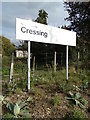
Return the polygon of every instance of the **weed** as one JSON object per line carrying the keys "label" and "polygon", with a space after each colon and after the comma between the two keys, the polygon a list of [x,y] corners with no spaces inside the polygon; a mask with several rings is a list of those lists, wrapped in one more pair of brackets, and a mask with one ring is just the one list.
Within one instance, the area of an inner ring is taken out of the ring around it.
{"label": "weed", "polygon": [[3,67],[2,70],[2,75],[9,75],[9,71],[10,71],[9,67]]}
{"label": "weed", "polygon": [[16,95],[17,94],[22,93],[22,89],[17,87],[15,90]]}
{"label": "weed", "polygon": [[88,88],[88,79],[84,79],[86,80],[83,80],[82,84],[82,88],[83,90],[87,90]]}
{"label": "weed", "polygon": [[26,90],[27,86],[27,79],[23,78],[22,78],[18,81],[17,82],[17,87],[21,89],[22,90]]}
{"label": "weed", "polygon": [[45,77],[44,79],[43,75],[34,75],[34,77],[32,73],[31,76],[31,82],[32,86],[35,85],[37,85],[37,82],[39,84],[43,84],[45,81]]}
{"label": "weed", "polygon": [[67,84],[67,82],[63,80],[62,82],[59,82],[59,85],[58,83],[60,91],[64,93],[66,93],[71,90],[73,89],[71,83],[72,82],[68,82]]}
{"label": "weed", "polygon": [[10,83],[8,85],[7,92],[10,93],[14,93],[14,92],[16,88],[16,84],[17,86],[15,79],[12,79]]}
{"label": "weed", "polygon": [[61,102],[61,98],[57,95],[53,97],[51,103],[52,101],[52,103],[56,108],[58,104],[59,105]]}
{"label": "weed", "polygon": [[75,93],[72,93],[70,90],[69,93],[69,97],[65,97],[66,99],[71,100],[76,104],[74,105],[77,105],[82,108],[85,108],[85,106],[88,102],[83,98],[79,92]]}
{"label": "weed", "polygon": [[13,120],[13,115],[11,113],[7,113],[4,115],[2,115],[2,120]]}
{"label": "weed", "polygon": [[48,64],[46,64],[47,69],[48,73],[48,75],[47,75],[49,80],[54,80],[56,75],[55,74],[53,67],[53,63],[52,66]]}

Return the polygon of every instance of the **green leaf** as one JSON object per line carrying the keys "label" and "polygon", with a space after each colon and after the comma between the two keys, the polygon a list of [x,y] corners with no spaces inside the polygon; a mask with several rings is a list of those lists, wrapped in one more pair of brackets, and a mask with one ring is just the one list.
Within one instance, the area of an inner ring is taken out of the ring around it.
{"label": "green leaf", "polygon": [[78,105],[81,103],[77,100],[75,100],[77,106]]}
{"label": "green leaf", "polygon": [[85,106],[81,103],[79,103],[79,105],[81,108],[85,108]]}
{"label": "green leaf", "polygon": [[12,112],[13,112],[14,106],[12,103],[7,103],[6,107]]}
{"label": "green leaf", "polygon": [[20,112],[20,108],[16,102],[16,105],[14,107],[14,115],[17,116]]}
{"label": "green leaf", "polygon": [[23,111],[20,112],[20,115],[23,117],[27,118],[31,118],[31,114],[28,112],[23,110]]}
{"label": "green leaf", "polygon": [[24,117],[28,118],[32,118],[31,114],[29,113],[25,113],[25,116]]}
{"label": "green leaf", "polygon": [[11,98],[7,97],[6,96],[5,101],[10,101],[10,99]]}
{"label": "green leaf", "polygon": [[79,91],[80,91],[80,88],[76,86],[76,90]]}
{"label": "green leaf", "polygon": [[20,108],[20,109],[26,106],[28,104],[24,102],[26,101],[18,101],[17,103]]}
{"label": "green leaf", "polygon": [[0,95],[0,103],[2,103],[4,99],[4,96]]}
{"label": "green leaf", "polygon": [[32,101],[32,97],[28,97],[27,101],[30,102]]}
{"label": "green leaf", "polygon": [[67,97],[64,98],[68,100],[73,100],[73,98]]}
{"label": "green leaf", "polygon": [[69,90],[69,95],[72,97],[74,97],[74,94],[70,91]]}
{"label": "green leaf", "polygon": [[6,105],[8,103],[5,101],[3,101],[3,104]]}
{"label": "green leaf", "polygon": [[85,105],[89,102],[88,101],[81,97],[80,100],[80,102],[84,105]]}
{"label": "green leaf", "polygon": [[17,103],[20,108],[20,110],[23,106],[23,102],[21,100],[17,102]]}
{"label": "green leaf", "polygon": [[14,116],[14,115],[10,113],[5,113],[7,114],[2,115],[2,120],[12,120]]}
{"label": "green leaf", "polygon": [[75,94],[75,99],[79,99],[81,96],[81,94],[79,92]]}

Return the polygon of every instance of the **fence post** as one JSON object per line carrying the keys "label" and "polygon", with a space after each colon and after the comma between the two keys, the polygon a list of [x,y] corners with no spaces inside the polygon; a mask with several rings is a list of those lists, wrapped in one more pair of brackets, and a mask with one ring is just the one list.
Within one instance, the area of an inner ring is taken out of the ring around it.
{"label": "fence post", "polygon": [[62,61],[64,60],[62,60],[63,58],[63,53],[61,51],[61,67],[63,63]]}
{"label": "fence post", "polygon": [[56,72],[56,52],[55,50],[54,57],[54,72]]}
{"label": "fence post", "polygon": [[33,76],[35,72],[35,57],[34,55],[33,62]]}
{"label": "fence post", "polygon": [[14,53],[12,53],[11,63],[10,74],[10,81],[9,81],[10,83],[13,77],[13,71],[14,59]]}

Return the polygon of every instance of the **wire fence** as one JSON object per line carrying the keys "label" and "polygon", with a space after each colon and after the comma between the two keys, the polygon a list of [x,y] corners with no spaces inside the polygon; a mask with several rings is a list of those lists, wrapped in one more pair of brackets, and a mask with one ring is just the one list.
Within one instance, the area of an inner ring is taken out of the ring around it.
{"label": "wire fence", "polygon": [[[55,53],[51,52],[53,53],[41,53],[37,55],[33,55],[31,61],[31,67],[33,67],[33,61],[35,56],[35,68],[38,69],[44,69],[45,68],[46,70],[46,66],[49,65],[52,67],[54,66],[55,57]],[[56,65],[58,68],[64,66],[65,66],[65,55],[64,57],[63,53],[58,53],[60,52],[56,53]]]}

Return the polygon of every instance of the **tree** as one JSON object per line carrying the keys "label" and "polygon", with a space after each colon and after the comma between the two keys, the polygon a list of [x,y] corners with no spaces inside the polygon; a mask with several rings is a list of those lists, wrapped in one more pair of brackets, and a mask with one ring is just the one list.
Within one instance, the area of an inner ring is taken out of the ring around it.
{"label": "tree", "polygon": [[75,31],[76,31],[77,35],[77,48],[76,46],[77,51],[80,51],[82,58],[82,59],[84,63],[87,62],[88,56],[88,49],[90,44],[89,39],[90,41],[90,2],[64,2],[65,7],[68,12],[69,16],[70,17],[68,17],[64,20],[70,21],[70,26],[69,24],[68,29]]}
{"label": "tree", "polygon": [[90,36],[90,2],[67,2],[69,3],[65,2],[65,7],[68,12],[69,16],[69,17],[66,18],[66,20],[70,21],[71,24],[67,27],[77,32],[78,36],[85,38],[90,37],[89,34]]}
{"label": "tree", "polygon": [[2,55],[5,56],[11,56],[12,52],[16,51],[15,50],[15,45],[10,42],[10,40],[3,36],[1,37],[2,39]]}
{"label": "tree", "polygon": [[39,9],[39,13],[38,16],[35,21],[39,23],[46,24],[47,26],[48,23],[47,22],[48,14],[45,10],[41,9],[40,11]]}

